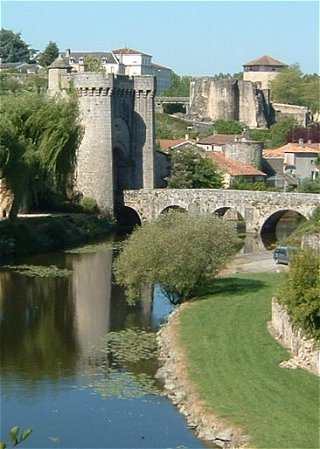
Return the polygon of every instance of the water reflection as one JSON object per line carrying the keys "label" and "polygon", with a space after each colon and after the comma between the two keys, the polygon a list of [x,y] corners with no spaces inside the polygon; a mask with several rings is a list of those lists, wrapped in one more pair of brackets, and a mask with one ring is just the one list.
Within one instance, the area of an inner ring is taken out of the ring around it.
{"label": "water reflection", "polygon": [[[33,434],[23,446],[37,448],[53,447],[76,448],[126,448],[177,447],[181,445],[189,447],[204,447],[203,443],[197,439],[187,427],[184,419],[167,399],[160,396],[152,395],[131,399],[120,399],[114,395],[104,397],[94,385],[104,380],[108,360],[99,351],[102,338],[108,330],[116,330],[131,327],[156,328],[171,308],[157,289],[152,302],[152,289],[146,288],[141,302],[134,307],[127,305],[123,290],[112,281],[112,251],[104,245],[93,254],[66,254],[60,253],[29,258],[17,262],[48,265],[53,264],[71,269],[72,277],[62,279],[50,279],[28,278],[12,272],[0,274],[1,421],[0,426],[0,440],[6,436],[10,427],[17,424],[24,428],[33,427]],[[157,367],[155,361],[145,361],[138,370],[153,375]],[[108,381],[102,385],[108,389]]]}

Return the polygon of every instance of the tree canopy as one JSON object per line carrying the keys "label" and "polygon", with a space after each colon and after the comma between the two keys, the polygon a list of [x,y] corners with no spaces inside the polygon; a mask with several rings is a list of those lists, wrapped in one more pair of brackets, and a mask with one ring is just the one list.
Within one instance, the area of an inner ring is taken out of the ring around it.
{"label": "tree canopy", "polygon": [[14,194],[14,200],[10,216],[14,218],[18,211],[24,193],[29,190],[36,194],[43,188],[49,186],[65,193],[67,186],[68,178],[74,167],[76,151],[80,143],[82,132],[77,105],[73,99],[65,100],[61,99],[57,100],[33,93],[17,95],[3,96],[0,107],[1,120],[0,125],[0,166],[1,174]]}
{"label": "tree canopy", "polygon": [[44,51],[43,51],[39,57],[38,61],[40,65],[44,67],[48,67],[59,55],[59,50],[57,44],[54,42],[50,41]]}
{"label": "tree canopy", "polygon": [[104,69],[101,62],[101,59],[97,57],[89,55],[86,55],[84,59],[85,70],[89,72],[104,72]]}
{"label": "tree canopy", "polygon": [[188,188],[192,189],[197,188],[220,188],[223,183],[223,179],[212,160],[203,156],[197,147],[190,146],[182,150],[177,150],[172,152],[171,163],[171,175],[168,181],[168,187],[173,188]]}
{"label": "tree canopy", "polygon": [[316,74],[303,74],[298,64],[296,64],[283,69],[271,83],[271,93],[273,102],[285,103],[289,104],[302,105],[309,107],[313,112],[320,111],[320,100],[319,96],[320,86],[320,77]]}
{"label": "tree canopy", "polygon": [[297,124],[296,120],[292,117],[287,117],[289,118],[284,118],[280,119],[280,121],[271,126],[271,146],[274,148],[278,147],[287,143],[289,134],[297,125]]}
{"label": "tree canopy", "polygon": [[171,86],[160,95],[164,96],[177,97],[181,96],[184,97],[188,97],[190,94],[190,86],[191,76],[180,76],[175,73],[172,73],[171,80]]}
{"label": "tree canopy", "polygon": [[175,303],[192,297],[200,287],[204,285],[208,277],[212,279],[235,252],[239,243],[234,227],[225,221],[210,214],[206,215],[192,215],[175,211],[169,211],[154,222],[145,224],[141,228],[136,228],[124,245],[122,250],[115,264],[115,273],[117,282],[125,287],[128,301],[134,303],[139,297],[143,289],[147,285],[159,284],[170,300]]}
{"label": "tree canopy", "polygon": [[16,33],[10,30],[5,29],[1,27],[0,34],[0,56],[3,63],[28,62],[30,53],[29,47],[24,41],[21,37],[21,33]]}

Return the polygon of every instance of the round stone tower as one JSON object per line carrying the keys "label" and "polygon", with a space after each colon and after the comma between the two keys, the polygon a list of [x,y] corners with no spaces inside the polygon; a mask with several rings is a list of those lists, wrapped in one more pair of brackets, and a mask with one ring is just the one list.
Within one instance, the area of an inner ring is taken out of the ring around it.
{"label": "round stone tower", "polygon": [[63,92],[63,89],[66,89],[68,86],[68,82],[67,75],[69,75],[71,71],[71,67],[68,62],[64,59],[62,55],[59,55],[56,59],[48,68],[48,92],[49,96],[54,96]]}

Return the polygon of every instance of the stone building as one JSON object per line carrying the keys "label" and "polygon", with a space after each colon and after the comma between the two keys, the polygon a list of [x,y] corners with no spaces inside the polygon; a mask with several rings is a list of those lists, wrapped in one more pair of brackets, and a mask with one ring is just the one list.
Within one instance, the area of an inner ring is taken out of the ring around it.
{"label": "stone building", "polygon": [[225,120],[234,120],[242,122],[251,128],[266,128],[271,124],[272,120],[271,103],[270,105],[269,91],[263,92],[254,82],[231,79],[219,79],[217,80],[213,77],[194,78],[190,84],[190,99],[189,114],[190,118],[195,118],[208,121]]}
{"label": "stone building", "polygon": [[151,75],[156,77],[157,81],[157,93],[160,94],[165,90],[170,87],[171,83],[172,70],[169,68],[152,62],[152,56],[137,50],[126,48],[121,48],[107,52],[74,52],[69,49],[62,55],[66,62],[71,66],[73,71],[79,72],[83,72],[86,70],[85,65],[85,58],[88,56],[94,57],[99,59],[106,74],[119,74],[131,76],[144,75]]}
{"label": "stone building", "polygon": [[263,90],[270,88],[271,81],[275,79],[278,74],[283,68],[287,67],[287,65],[278,60],[275,59],[268,55],[264,55],[243,65],[243,81],[250,81],[257,84],[258,87]]}
{"label": "stone building", "polygon": [[119,75],[99,73],[71,73],[71,68],[63,57],[59,57],[49,68],[49,95],[59,95],[69,87],[71,83],[78,95],[80,111],[84,130],[84,135],[78,151],[75,181],[75,189],[84,196],[94,198],[102,212],[113,212],[121,197],[123,189],[155,188],[155,169],[154,97],[156,88],[156,82],[154,76],[138,76],[130,77],[123,75]]}
{"label": "stone building", "polygon": [[320,144],[304,143],[301,141],[298,143],[289,143],[277,149],[268,149],[263,151],[264,166],[267,173],[272,176],[277,176],[281,178],[285,175],[289,175],[291,178],[295,179],[297,183],[305,178],[310,178],[314,180],[318,179],[320,176],[320,170],[317,161],[320,155]]}

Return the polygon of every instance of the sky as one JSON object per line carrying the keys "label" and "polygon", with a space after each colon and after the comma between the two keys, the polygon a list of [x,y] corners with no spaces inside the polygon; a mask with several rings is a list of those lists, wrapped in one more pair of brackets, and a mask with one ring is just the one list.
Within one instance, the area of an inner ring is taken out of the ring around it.
{"label": "sky", "polygon": [[247,1],[222,1],[179,1],[175,2],[149,1],[145,2],[131,1],[110,2],[106,1],[57,1],[53,2],[39,1],[19,1],[10,0],[1,2],[1,26],[21,33],[24,40],[33,48],[42,50],[50,40],[56,42],[61,52],[68,48],[74,51],[106,51],[126,46],[153,55],[153,61],[169,67],[180,74],[201,76],[222,72],[234,73],[242,70],[242,64],[261,56],[267,54],[288,64],[299,63],[304,72],[310,73],[319,72],[319,2],[304,1]]}

